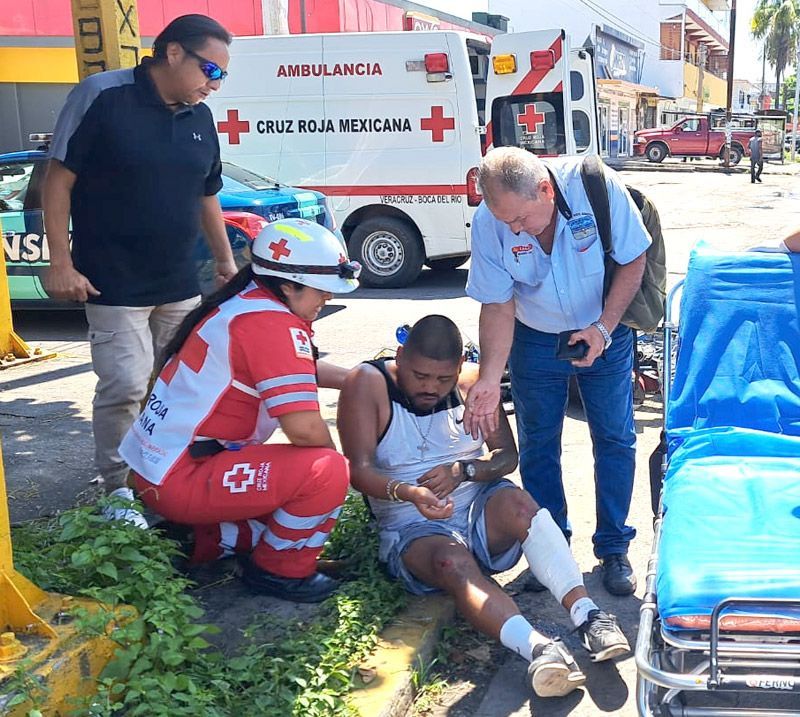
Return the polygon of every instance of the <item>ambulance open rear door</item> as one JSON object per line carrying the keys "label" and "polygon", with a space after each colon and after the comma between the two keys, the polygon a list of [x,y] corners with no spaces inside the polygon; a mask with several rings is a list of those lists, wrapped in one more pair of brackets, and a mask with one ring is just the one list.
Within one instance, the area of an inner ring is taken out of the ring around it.
{"label": "ambulance open rear door", "polygon": [[495,36],[492,44],[487,84],[487,102],[486,149],[502,146],[517,146],[543,156],[553,156],[598,153],[595,87],[592,57],[586,49],[570,50],[568,38],[563,30],[555,29]]}

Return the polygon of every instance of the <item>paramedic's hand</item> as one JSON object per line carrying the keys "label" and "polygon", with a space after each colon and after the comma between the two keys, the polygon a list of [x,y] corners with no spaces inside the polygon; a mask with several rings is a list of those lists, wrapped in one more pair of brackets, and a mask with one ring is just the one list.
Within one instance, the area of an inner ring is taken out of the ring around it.
{"label": "paramedic's hand", "polygon": [[594,326],[590,326],[582,330],[574,332],[571,336],[569,341],[569,345],[573,345],[581,340],[585,341],[589,347],[586,355],[583,359],[570,361],[574,367],[589,368],[594,362],[604,352],[605,341],[599,329]]}
{"label": "paramedic's hand", "polygon": [[465,400],[465,410],[463,420],[465,433],[472,435],[473,439],[477,440],[481,435],[488,436],[497,431],[499,418],[498,407],[500,403],[501,391],[499,382],[491,381],[484,378],[479,378],[470,389]]}
{"label": "paramedic's hand", "polygon": [[450,498],[440,499],[429,489],[425,487],[412,487],[409,493],[408,500],[413,503],[422,516],[430,520],[444,520],[450,518],[453,514],[454,504]]}
{"label": "paramedic's hand", "polygon": [[215,261],[215,279],[216,287],[220,288],[226,284],[235,276],[238,271],[235,261],[231,260],[219,261]]}
{"label": "paramedic's hand", "polygon": [[449,495],[460,485],[463,480],[463,476],[460,467],[458,463],[439,465],[429,471],[416,480],[418,484],[427,488],[435,494],[437,498],[442,499]]}
{"label": "paramedic's hand", "polygon": [[44,276],[44,287],[47,294],[52,298],[57,300],[78,302],[82,303],[86,302],[89,296],[99,296],[100,293],[85,276],[76,270],[71,264],[60,266],[51,263]]}

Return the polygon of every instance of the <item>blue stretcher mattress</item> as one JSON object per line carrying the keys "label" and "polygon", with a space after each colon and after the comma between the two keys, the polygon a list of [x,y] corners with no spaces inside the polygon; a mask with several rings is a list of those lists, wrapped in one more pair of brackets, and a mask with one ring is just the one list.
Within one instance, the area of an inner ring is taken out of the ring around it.
{"label": "blue stretcher mattress", "polygon": [[[660,613],[667,627],[692,629],[705,626],[715,605],[725,597],[771,597],[800,599],[800,322],[800,256],[752,252],[724,253],[700,243],[692,253],[681,299],[678,359],[666,420],[669,460],[663,495],[664,513],[658,559],[657,592]],[[777,629],[786,629],[787,622],[796,621],[800,631],[800,611],[791,610],[774,613],[784,618]]]}
{"label": "blue stretcher mattress", "polygon": [[[676,629],[698,629],[705,626],[708,618],[717,602],[726,597],[789,598],[800,599],[800,438],[734,428],[725,430],[705,429],[686,439],[671,458],[663,496],[664,513],[658,559],[657,596],[660,614],[667,626]],[[767,613],[797,620],[800,630],[800,609]],[[762,619],[760,629],[767,630]]]}
{"label": "blue stretcher mattress", "polygon": [[701,428],[734,426],[790,435],[800,435],[800,325],[798,321],[800,302],[800,255],[749,252],[721,253],[702,243],[692,251],[681,299],[678,357],[666,420],[668,436],[671,444]]}

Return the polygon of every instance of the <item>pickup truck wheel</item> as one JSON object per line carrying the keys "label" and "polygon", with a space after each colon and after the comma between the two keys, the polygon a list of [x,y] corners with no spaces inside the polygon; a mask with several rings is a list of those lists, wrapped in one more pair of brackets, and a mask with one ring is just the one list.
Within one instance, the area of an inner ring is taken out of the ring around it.
{"label": "pickup truck wheel", "polygon": [[415,228],[406,222],[393,217],[372,217],[358,224],[352,233],[348,242],[351,256],[362,264],[361,282],[366,286],[377,288],[402,288],[413,282],[418,276],[422,267],[424,256],[420,238]]}
{"label": "pickup truck wheel", "polygon": [[738,165],[741,160],[743,156],[743,152],[742,148],[736,145],[732,145],[730,149],[730,165],[733,166]]}
{"label": "pickup truck wheel", "polygon": [[667,147],[662,143],[653,143],[646,148],[646,155],[649,161],[655,163],[661,163],[667,155]]}

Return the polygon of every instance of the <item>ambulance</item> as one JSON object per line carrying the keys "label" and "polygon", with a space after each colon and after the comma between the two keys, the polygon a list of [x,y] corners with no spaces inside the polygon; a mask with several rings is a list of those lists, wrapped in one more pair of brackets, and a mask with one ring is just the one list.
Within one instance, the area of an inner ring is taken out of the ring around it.
{"label": "ambulance", "polygon": [[232,45],[228,79],[207,101],[215,115],[223,158],[285,183],[325,193],[352,257],[363,264],[362,283],[377,288],[403,287],[416,280],[424,264],[438,271],[458,267],[469,259],[471,218],[481,199],[476,183],[477,167],[484,152],[493,147],[515,145],[544,156],[596,154],[598,133],[592,53],[583,48],[571,49],[563,29],[488,36],[446,31],[317,34],[237,38]]}

